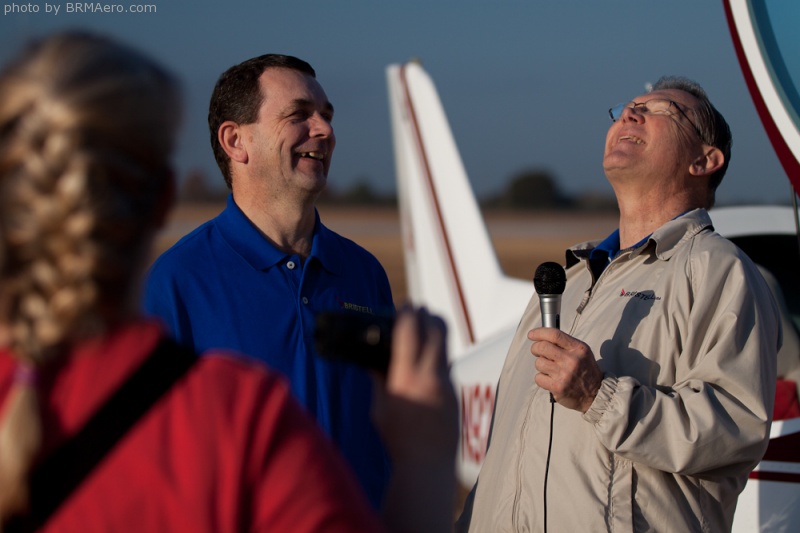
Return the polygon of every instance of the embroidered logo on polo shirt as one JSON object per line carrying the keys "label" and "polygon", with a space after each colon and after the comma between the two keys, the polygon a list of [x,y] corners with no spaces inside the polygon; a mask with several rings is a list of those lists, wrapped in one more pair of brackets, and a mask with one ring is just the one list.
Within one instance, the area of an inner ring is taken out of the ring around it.
{"label": "embroidered logo on polo shirt", "polygon": [[635,298],[647,301],[652,300],[659,300],[663,299],[659,296],[657,296],[651,291],[627,291],[622,288],[619,297],[631,298]]}
{"label": "embroidered logo on polo shirt", "polygon": [[341,302],[342,309],[353,311],[361,312],[363,313],[374,314],[373,310],[367,306],[363,306],[347,302]]}

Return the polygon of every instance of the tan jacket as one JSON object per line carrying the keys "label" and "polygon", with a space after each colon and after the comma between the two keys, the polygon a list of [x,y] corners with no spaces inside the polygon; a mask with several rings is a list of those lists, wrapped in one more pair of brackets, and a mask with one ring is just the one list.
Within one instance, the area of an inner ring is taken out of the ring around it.
{"label": "tan jacket", "polygon": [[[642,247],[622,252],[595,281],[585,259],[595,243],[584,243],[568,252],[567,288],[562,299],[561,328],[590,346],[605,377],[595,401],[585,414],[555,405],[547,494],[547,528],[550,533],[606,531],[717,532],[730,530],[736,502],[748,475],[766,450],[775,392],[776,354],[780,344],[780,316],[771,294],[755,265],[737,247],[714,232],[706,210],[695,210],[659,228]],[[547,458],[551,408],[549,393],[534,384],[535,367],[526,333],[541,324],[538,296],[533,297],[520,323],[500,377],[488,453],[475,488],[469,498],[456,530],[486,532],[543,531],[545,466]]]}

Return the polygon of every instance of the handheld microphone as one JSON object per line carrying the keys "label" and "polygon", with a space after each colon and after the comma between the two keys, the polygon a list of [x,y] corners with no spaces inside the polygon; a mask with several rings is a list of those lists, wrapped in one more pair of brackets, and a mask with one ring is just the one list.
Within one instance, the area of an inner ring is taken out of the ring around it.
{"label": "handheld microphone", "polygon": [[539,297],[542,316],[542,326],[560,329],[560,320],[561,298],[565,289],[566,281],[566,275],[563,267],[557,263],[553,262],[545,262],[536,269],[533,280],[535,289]]}
{"label": "handheld microphone", "polygon": [[[562,266],[554,262],[545,262],[536,269],[533,280],[535,289],[539,296],[542,316],[542,326],[560,329],[560,318],[561,298],[566,286],[566,275]],[[550,418],[550,434],[545,469],[543,493],[544,497],[544,510],[543,517],[544,531],[547,532],[547,493],[549,469],[553,438],[555,400],[553,394],[549,394],[551,407]]]}

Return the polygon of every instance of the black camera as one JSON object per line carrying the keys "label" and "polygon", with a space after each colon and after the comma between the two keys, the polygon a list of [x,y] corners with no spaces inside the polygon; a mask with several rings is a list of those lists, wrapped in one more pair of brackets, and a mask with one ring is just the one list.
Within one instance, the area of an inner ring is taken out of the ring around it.
{"label": "black camera", "polygon": [[383,374],[387,374],[391,355],[392,331],[395,319],[391,317],[346,311],[323,312],[316,317],[315,332],[315,345],[319,355],[328,358],[349,361],[371,370],[375,370]]}

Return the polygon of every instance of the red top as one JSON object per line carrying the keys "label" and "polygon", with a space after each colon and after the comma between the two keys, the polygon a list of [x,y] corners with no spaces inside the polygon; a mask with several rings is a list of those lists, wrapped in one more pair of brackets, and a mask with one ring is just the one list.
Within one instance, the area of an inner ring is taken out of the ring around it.
{"label": "red top", "polygon": [[[52,517],[42,532],[146,531],[150,532],[333,531],[378,531],[382,529],[351,474],[331,444],[292,397],[282,379],[257,362],[221,353],[205,355],[137,422]],[[157,324],[140,321],[125,327],[103,339],[82,344],[66,357],[57,371],[49,370],[39,377],[40,400],[43,413],[45,453],[76,432],[154,348],[163,334]],[[16,363],[7,350],[0,350],[0,418]]]}

